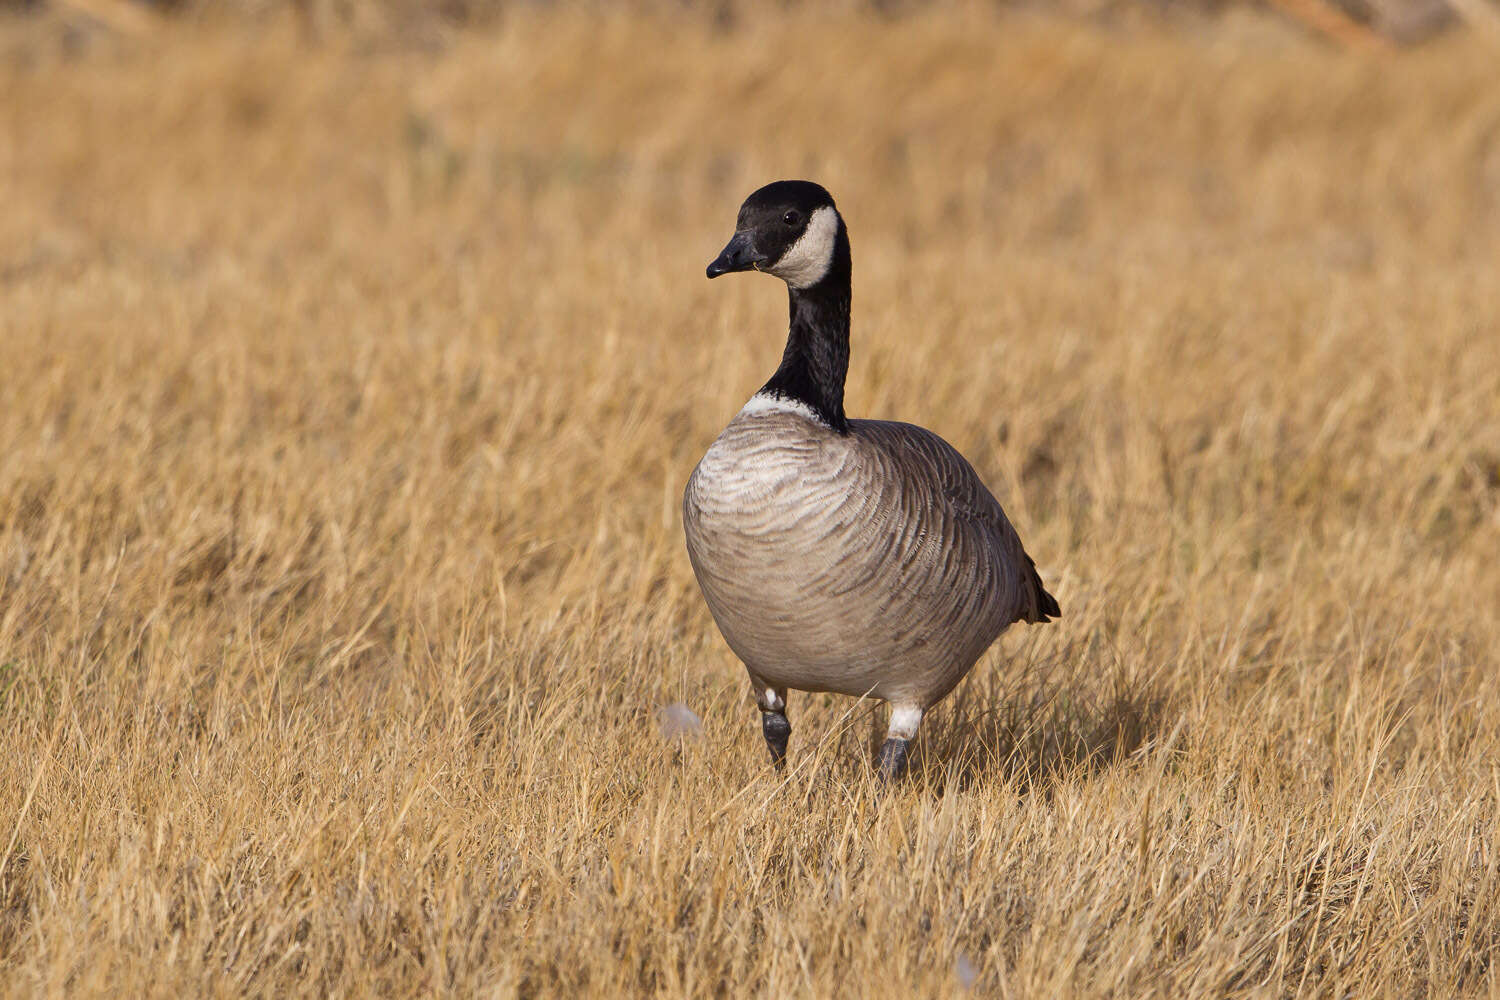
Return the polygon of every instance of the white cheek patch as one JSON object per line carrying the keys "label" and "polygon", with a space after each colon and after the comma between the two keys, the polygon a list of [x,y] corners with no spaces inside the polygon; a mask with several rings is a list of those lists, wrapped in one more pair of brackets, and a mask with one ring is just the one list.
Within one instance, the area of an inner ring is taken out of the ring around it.
{"label": "white cheek patch", "polygon": [[815,210],[809,219],[804,234],[766,271],[784,280],[794,289],[805,289],[819,282],[828,272],[832,264],[838,228],[838,215],[832,207],[824,206]]}

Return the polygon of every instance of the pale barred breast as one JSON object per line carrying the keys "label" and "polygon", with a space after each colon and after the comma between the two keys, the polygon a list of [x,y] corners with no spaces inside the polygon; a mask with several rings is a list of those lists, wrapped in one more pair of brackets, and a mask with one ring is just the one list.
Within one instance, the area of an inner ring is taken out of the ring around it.
{"label": "pale barred breast", "polygon": [[799,677],[784,682],[799,687],[819,687],[817,679],[851,658],[843,622],[848,615],[815,598],[809,587],[813,579],[834,574],[846,558],[847,518],[842,516],[852,484],[846,467],[855,442],[790,409],[759,407],[753,399],[711,446],[690,478],[684,497],[684,518],[689,554],[708,605],[728,644],[755,674],[774,683],[783,669],[796,670]]}
{"label": "pale barred breast", "polygon": [[800,533],[807,528],[807,519],[826,508],[846,486],[841,480],[849,448],[844,437],[789,411],[754,411],[740,414],[729,424],[702,458],[689,481],[685,497],[685,513],[698,515],[717,534],[750,539]]}
{"label": "pale barred breast", "polygon": [[1012,566],[1020,545],[999,507],[961,456],[934,434],[909,425],[857,420],[843,436],[796,413],[776,411],[743,412],[721,435],[695,470],[683,500],[690,556],[711,610],[727,641],[753,672],[769,682],[800,688],[934,699],[947,692],[1017,613],[1020,578]]}

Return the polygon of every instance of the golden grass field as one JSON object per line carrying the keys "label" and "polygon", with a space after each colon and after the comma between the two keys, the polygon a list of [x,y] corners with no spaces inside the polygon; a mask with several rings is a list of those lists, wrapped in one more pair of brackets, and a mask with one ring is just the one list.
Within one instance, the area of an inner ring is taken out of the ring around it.
{"label": "golden grass field", "polygon": [[[903,18],[781,12],[735,24],[520,11],[488,28],[409,43],[304,39],[283,25],[168,24],[140,37],[69,38],[44,16],[0,21],[0,994],[8,996],[669,996],[1334,997],[1500,995],[1500,96],[1492,46],[1460,36],[1387,57],[1341,54],[1253,14],[1169,28],[1108,29],[950,9]],[[964,450],[1003,502],[1065,610],[1055,625],[1013,629],[923,726],[909,781],[880,795],[869,764],[884,712],[846,698],[794,695],[791,769],[770,771],[749,686],[701,603],[682,543],[678,498],[696,459],[779,359],[786,315],[783,286],[763,276],[703,279],[749,190],[783,175],[822,180],[849,219],[856,267],[850,413],[921,422]],[[655,712],[680,701],[703,717],[699,739],[664,740]]]}

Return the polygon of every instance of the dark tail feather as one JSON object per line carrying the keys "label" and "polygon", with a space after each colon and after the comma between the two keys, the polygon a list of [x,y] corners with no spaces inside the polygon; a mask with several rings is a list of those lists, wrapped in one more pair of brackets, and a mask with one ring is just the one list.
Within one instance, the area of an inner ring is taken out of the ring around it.
{"label": "dark tail feather", "polygon": [[1035,568],[1034,562],[1028,554],[1027,559],[1027,581],[1032,589],[1037,611],[1035,617],[1026,618],[1030,622],[1047,622],[1062,615],[1060,607],[1055,597],[1048,592]]}

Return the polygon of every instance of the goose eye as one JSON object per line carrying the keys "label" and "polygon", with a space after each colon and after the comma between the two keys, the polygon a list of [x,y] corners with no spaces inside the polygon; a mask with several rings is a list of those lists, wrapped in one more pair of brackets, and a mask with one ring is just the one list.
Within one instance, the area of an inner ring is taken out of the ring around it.
{"label": "goose eye", "polygon": [[797,211],[791,210],[786,213],[783,218],[784,223],[789,226],[796,226],[800,220],[800,216]]}

